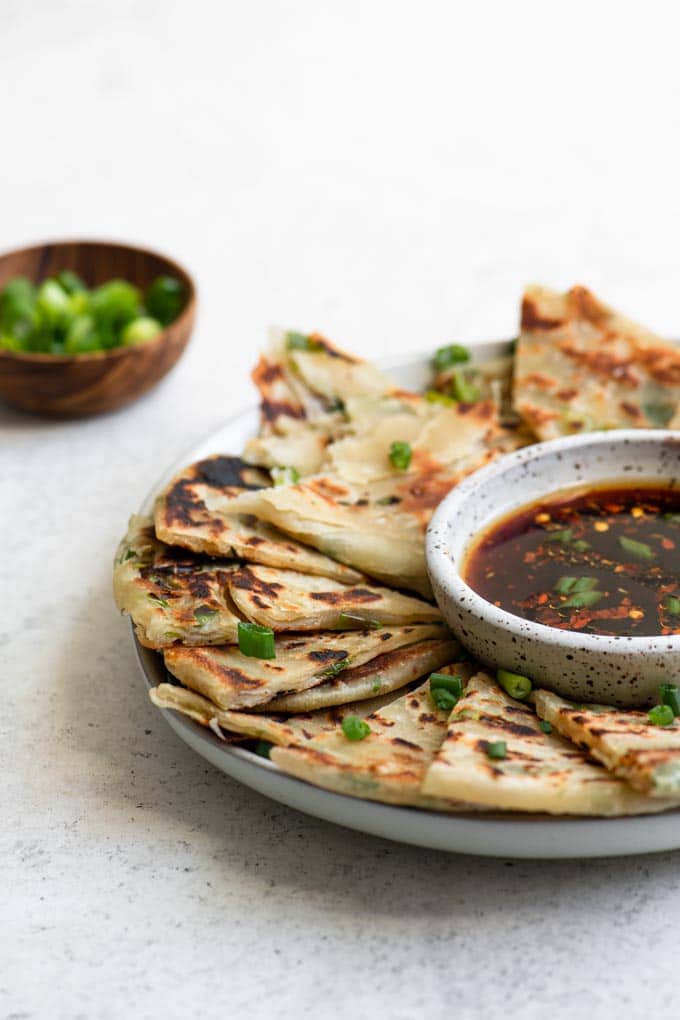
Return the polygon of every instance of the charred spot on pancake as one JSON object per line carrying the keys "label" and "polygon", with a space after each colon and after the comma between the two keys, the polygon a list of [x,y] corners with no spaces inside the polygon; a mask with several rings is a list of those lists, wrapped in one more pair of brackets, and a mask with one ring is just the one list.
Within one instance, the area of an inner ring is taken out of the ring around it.
{"label": "charred spot on pancake", "polygon": [[285,416],[297,419],[306,419],[306,413],[304,408],[291,402],[283,400],[274,401],[266,398],[262,400],[261,409],[262,416],[267,422],[271,423],[275,421],[280,417]]}
{"label": "charred spot on pancake", "polygon": [[218,455],[198,462],[196,466],[196,472],[199,479],[212,487],[219,488],[238,488],[250,490],[258,490],[268,486],[268,481],[264,472],[247,464],[240,457],[232,456]]}
{"label": "charred spot on pancake", "polygon": [[278,593],[284,589],[284,584],[277,582],[267,582],[255,574],[247,567],[242,567],[230,575],[230,584],[236,588],[249,591],[255,596],[263,596],[275,602],[278,597]]}
{"label": "charred spot on pancake", "polygon": [[345,660],[349,654],[347,650],[341,650],[323,649],[309,652],[308,657],[315,662],[326,664]]}
{"label": "charred spot on pancake", "polygon": [[175,482],[165,496],[164,505],[164,514],[167,524],[180,524],[188,526],[198,523],[207,511],[205,504],[196,494],[193,487],[195,483],[192,479],[183,478]]}
{"label": "charred spot on pancake", "polygon": [[391,743],[399,745],[404,746],[417,751],[421,751],[423,749],[419,745],[415,743],[400,737],[391,738]]}
{"label": "charred spot on pancake", "polygon": [[521,311],[521,328],[528,331],[535,330],[550,330],[560,327],[563,322],[559,319],[553,319],[540,315],[536,303],[530,298],[525,296],[522,302]]}

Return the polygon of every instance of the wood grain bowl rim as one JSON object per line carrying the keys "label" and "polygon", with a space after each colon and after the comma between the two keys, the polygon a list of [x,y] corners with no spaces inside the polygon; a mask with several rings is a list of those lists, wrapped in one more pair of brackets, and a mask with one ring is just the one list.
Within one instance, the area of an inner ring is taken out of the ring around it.
{"label": "wood grain bowl rim", "polygon": [[0,252],[0,262],[6,258],[41,249],[77,245],[127,250],[155,258],[167,264],[169,276],[174,272],[188,287],[188,297],[180,315],[170,323],[155,337],[142,343],[116,347],[111,349],[73,354],[51,354],[43,352],[35,352],[0,350],[0,360],[38,364],[57,365],[103,361],[114,361],[127,355],[132,351],[143,349],[147,351],[160,346],[167,340],[169,331],[184,327],[191,327],[197,302],[197,289],[192,275],[175,259],[158,250],[124,242],[93,238],[63,238],[30,244]]}

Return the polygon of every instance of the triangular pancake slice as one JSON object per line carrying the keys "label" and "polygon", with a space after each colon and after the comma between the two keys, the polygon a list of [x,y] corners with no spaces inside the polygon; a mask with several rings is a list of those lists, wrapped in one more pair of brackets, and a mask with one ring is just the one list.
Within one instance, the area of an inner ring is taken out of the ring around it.
{"label": "triangular pancake slice", "polygon": [[606,706],[594,705],[575,706],[549,691],[540,690],[534,693],[533,699],[539,716],[551,723],[555,730],[587,750],[613,773],[641,792],[655,798],[680,797],[680,723],[677,719],[672,726],[662,727],[650,724],[646,712],[614,709]]}
{"label": "triangular pancake slice", "polygon": [[166,543],[213,556],[238,558],[246,561],[322,575],[350,583],[360,580],[362,575],[354,570],[266,524],[235,509],[232,501],[243,493],[257,491],[271,485],[269,474],[246,463],[240,458],[233,456],[213,456],[191,465],[175,478],[157,500],[153,514],[157,537]]}
{"label": "triangular pancake slice", "polygon": [[363,717],[392,700],[395,695],[385,695],[364,701],[306,713],[286,714],[260,714],[220,709],[204,697],[177,685],[165,683],[149,690],[150,700],[159,708],[175,710],[210,728],[221,737],[226,730],[227,735],[236,734],[253,739],[264,740],[280,746],[311,743],[319,734],[336,730],[346,715]]}
{"label": "triangular pancake slice", "polygon": [[440,625],[416,625],[367,631],[327,632],[276,637],[276,659],[267,660],[244,656],[235,645],[219,647],[195,647],[176,646],[165,651],[165,662],[169,671],[186,686],[196,691],[224,709],[250,707],[268,702],[280,694],[306,690],[347,669],[358,666],[387,652],[440,636],[443,629]]}
{"label": "triangular pancake slice", "polygon": [[680,350],[605,305],[586,288],[574,287],[564,295],[540,286],[527,288],[523,298],[521,333],[516,352],[514,391],[514,407],[541,441],[576,432],[608,428],[677,427],[680,407]]}
{"label": "triangular pancake slice", "polygon": [[330,579],[260,566],[244,566],[229,576],[230,593],[234,603],[247,619],[277,631],[295,630],[300,631],[335,629],[342,625],[341,615],[348,614],[366,621],[369,625],[382,624],[398,625],[413,623],[441,622],[441,614],[436,607],[420,599],[385,588],[366,585],[349,586]]}
{"label": "triangular pancake slice", "polygon": [[277,696],[261,710],[293,712],[307,712],[331,706],[341,705],[349,701],[357,702],[396,690],[452,661],[460,651],[460,647],[455,640],[448,638],[435,638],[382,654],[359,666],[341,671],[338,675],[302,692]]}
{"label": "triangular pancake slice", "polygon": [[228,590],[228,578],[235,565],[230,563],[199,563],[190,553],[170,548],[157,541],[151,519],[133,514],[126,535],[119,545],[115,559],[113,581],[114,595],[118,608],[132,618],[138,639],[144,646],[156,649],[166,648],[178,642],[195,645],[222,644],[236,641],[238,624],[241,618],[231,601]]}
{"label": "triangular pancake slice", "polygon": [[[481,804],[494,809],[569,815],[617,816],[650,813],[677,806],[679,801],[661,801],[643,796],[587,758],[583,752],[554,733],[544,733],[531,707],[508,697],[492,679],[482,672],[472,678],[451,716],[446,737],[423,781],[422,793]],[[504,741],[507,749],[505,757],[490,757],[489,747]]]}
{"label": "triangular pancake slice", "polygon": [[[461,807],[450,800],[422,793],[421,785],[424,774],[446,733],[447,713],[434,705],[430,697],[428,681],[408,692],[365,718],[371,732],[363,740],[350,741],[341,729],[320,735],[311,746],[273,748],[270,759],[285,772],[310,783],[339,793],[392,804],[410,805],[444,811]],[[465,677],[469,664],[455,664],[445,669]],[[466,805],[463,810],[473,810],[472,805]]]}

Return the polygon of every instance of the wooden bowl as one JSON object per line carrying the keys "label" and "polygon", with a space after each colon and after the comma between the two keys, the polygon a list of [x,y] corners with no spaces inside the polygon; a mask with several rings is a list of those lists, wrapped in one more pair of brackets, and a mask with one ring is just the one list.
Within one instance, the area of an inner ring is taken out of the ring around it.
{"label": "wooden bowl", "polygon": [[23,410],[54,417],[75,417],[99,414],[128,404],[157,384],[177,362],[191,335],[195,317],[196,295],[193,280],[181,266],[164,256],[148,250],[109,242],[76,240],[41,244],[0,255],[0,291],[14,276],[23,275],[37,283],[65,269],[74,270],[91,288],[118,276],[144,289],[159,275],[168,275],[183,281],[188,299],[179,317],[154,339],[135,345],[76,355],[61,355],[0,351],[0,396],[6,403]]}

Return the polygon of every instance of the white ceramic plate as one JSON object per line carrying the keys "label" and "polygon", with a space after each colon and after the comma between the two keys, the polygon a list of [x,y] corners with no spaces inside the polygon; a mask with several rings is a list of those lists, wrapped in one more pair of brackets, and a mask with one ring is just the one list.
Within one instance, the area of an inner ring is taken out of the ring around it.
{"label": "white ceramic plate", "polygon": [[[172,710],[161,712],[181,739],[218,769],[266,796],[311,815],[347,827],[389,839],[440,850],[498,857],[535,858],[581,858],[635,854],[680,849],[680,812],[627,819],[589,819],[497,814],[492,816],[450,815],[380,804],[326,791],[281,773],[271,762],[244,749],[225,745],[212,732]],[[149,514],[155,494],[187,463],[217,453],[239,453],[258,425],[258,415],[255,408],[238,415],[193,448],[167,470],[147,498],[140,512]],[[387,367],[394,379],[407,388],[424,389],[430,377],[428,359],[421,357]],[[138,660],[148,688],[166,680],[162,656],[135,643]],[[475,346],[475,361],[495,357],[507,351],[507,343],[486,343]]]}

